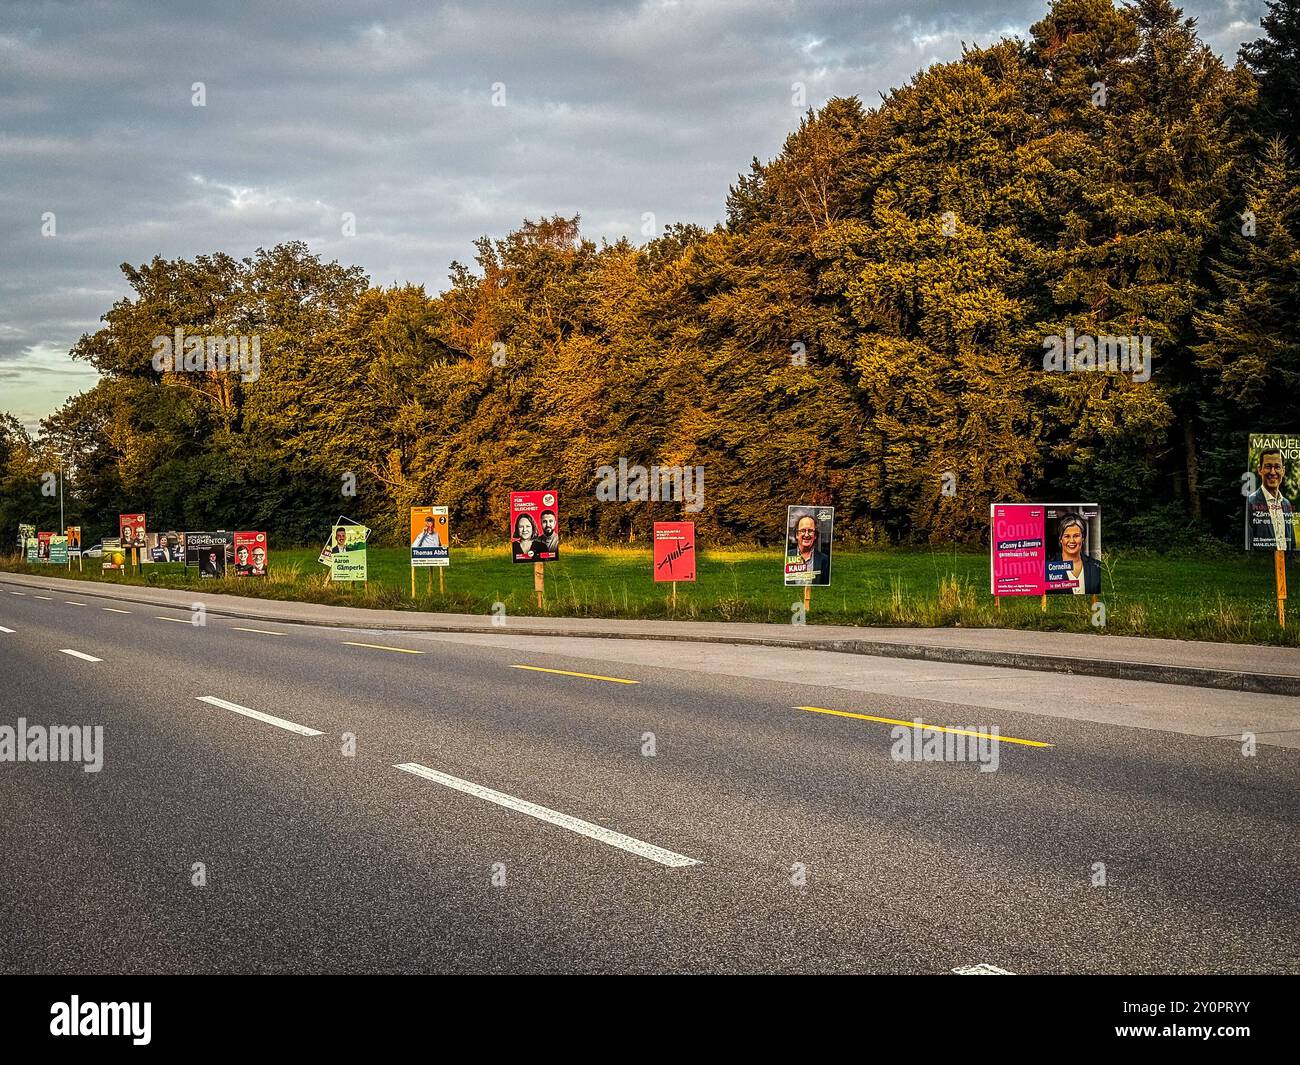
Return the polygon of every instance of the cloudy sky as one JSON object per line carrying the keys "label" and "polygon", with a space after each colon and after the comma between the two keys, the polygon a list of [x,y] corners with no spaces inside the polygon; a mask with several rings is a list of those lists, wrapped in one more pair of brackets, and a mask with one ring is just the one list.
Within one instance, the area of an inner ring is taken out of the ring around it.
{"label": "cloudy sky", "polygon": [[[587,236],[642,240],[642,216],[710,225],[721,218],[727,189],[753,156],[770,159],[800,116],[791,85],[802,81],[811,107],[834,95],[857,95],[869,104],[925,66],[958,57],[962,45],[1023,33],[1046,9],[1047,0],[560,0],[507,0],[444,5],[414,2],[141,0],[3,0],[0,23],[0,404],[30,427],[96,379],[93,370],[68,358],[67,349],[127,290],[118,264],[223,251],[239,257],[288,239],[304,239],[320,255],[362,265],[376,283],[415,282],[439,292],[452,259],[471,260],[474,237],[503,235],[526,217],[580,213]],[[1231,61],[1241,41],[1256,38],[1264,0],[1186,0],[1205,41]],[[203,83],[206,106],[193,106],[195,82]],[[355,235],[343,235],[346,212],[355,216]],[[42,235],[46,213],[53,213],[54,236]]]}

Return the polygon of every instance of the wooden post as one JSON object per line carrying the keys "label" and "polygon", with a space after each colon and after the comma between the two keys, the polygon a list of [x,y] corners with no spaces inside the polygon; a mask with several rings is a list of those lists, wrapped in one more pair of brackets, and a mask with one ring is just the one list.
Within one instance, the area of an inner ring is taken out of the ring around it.
{"label": "wooden post", "polygon": [[1046,593],[1044,593],[1041,598],[1041,611],[1045,613],[1048,607],[1048,598]]}
{"label": "wooden post", "polygon": [[544,564],[540,562],[534,562],[534,585],[536,593],[537,605],[539,609],[543,609],[544,589]]}
{"label": "wooden post", "polygon": [[1286,552],[1278,549],[1275,553],[1275,574],[1278,620],[1279,627],[1285,628],[1285,603],[1287,596],[1285,563],[1286,557]]}
{"label": "wooden post", "polygon": [[1001,610],[1001,597],[995,595],[995,605],[996,611],[1000,616]]}
{"label": "wooden post", "polygon": [[[444,573],[444,567],[438,567],[439,581],[439,595],[445,594]],[[432,580],[430,574],[430,589],[431,591]]]}
{"label": "wooden post", "polygon": [[411,584],[411,597],[414,601],[416,597],[416,590],[415,583],[416,579],[415,574],[415,568],[412,564],[410,568]]}
{"label": "wooden post", "polygon": [[672,581],[672,612],[675,616],[677,605],[677,581]]}
{"label": "wooden post", "polygon": [[811,585],[804,585],[803,602],[803,606],[805,618],[810,611],[811,601]]}

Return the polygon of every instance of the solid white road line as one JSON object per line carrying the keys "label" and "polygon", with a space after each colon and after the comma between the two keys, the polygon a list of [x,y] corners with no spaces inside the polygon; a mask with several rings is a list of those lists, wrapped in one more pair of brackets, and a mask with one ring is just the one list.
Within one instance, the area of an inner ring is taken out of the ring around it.
{"label": "solid white road line", "polygon": [[190,625],[193,623],[188,619],[178,619],[161,616],[156,616],[155,619],[165,621]]}
{"label": "solid white road line", "polygon": [[73,649],[60,649],[62,654],[63,653],[88,662],[99,662],[103,661],[102,659],[89,655]]}
{"label": "solid white road line", "polygon": [[302,725],[211,696],[198,697],[199,700],[278,727],[305,736],[318,736],[324,733]]}
{"label": "solid white road line", "polygon": [[468,781],[413,763],[404,763],[393,766],[398,769],[502,806],[562,827],[579,834],[641,856],[670,867],[682,867],[700,864],[697,860],[663,849],[617,832]]}
{"label": "solid white road line", "polygon": [[87,606],[87,604],[79,602],[71,601],[64,601],[64,605],[71,605],[81,607]]}
{"label": "solid white road line", "polygon": [[127,610],[115,608],[100,608],[106,611],[111,612],[123,614],[128,614],[133,612]]}
{"label": "solid white road line", "polygon": [[10,634],[14,634],[15,630],[0,625],[0,632]]}
{"label": "solid white road line", "polygon": [[249,628],[238,626],[231,626],[231,628],[237,631],[242,631],[261,634],[282,636],[286,633],[270,630],[265,630],[253,628]]}

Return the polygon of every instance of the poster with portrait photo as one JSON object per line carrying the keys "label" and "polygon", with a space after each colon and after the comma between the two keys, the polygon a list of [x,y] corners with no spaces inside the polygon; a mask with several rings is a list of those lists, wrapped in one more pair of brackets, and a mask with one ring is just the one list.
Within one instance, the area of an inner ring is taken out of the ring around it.
{"label": "poster with portrait photo", "polygon": [[364,582],[368,580],[367,557],[367,544],[370,528],[357,524],[338,524],[331,531],[331,539],[326,549],[330,557],[330,580],[337,582]]}
{"label": "poster with portrait photo", "polygon": [[1247,483],[1245,534],[1247,550],[1294,552],[1300,527],[1300,434],[1276,433],[1251,433],[1248,442],[1247,468],[1249,472]]}
{"label": "poster with portrait photo", "polygon": [[65,528],[65,533],[67,540],[67,548],[68,554],[71,559],[80,559],[82,551],[82,530],[80,526],[69,526]]}
{"label": "poster with portrait photo", "polygon": [[145,514],[140,513],[132,514],[119,514],[120,537],[123,548],[138,548],[143,549],[148,547],[148,543]]}
{"label": "poster with portrait photo", "polygon": [[218,579],[224,577],[226,573],[228,551],[233,542],[233,534],[227,531],[205,532],[196,532],[188,531],[184,534],[186,566],[197,568],[201,579]]}
{"label": "poster with portrait photo", "polygon": [[560,541],[558,495],[553,491],[511,492],[510,501],[511,559],[517,563],[550,562],[558,559]]}
{"label": "poster with portrait photo", "polygon": [[154,563],[186,563],[183,541],[183,533],[173,531],[151,535],[150,557]]}
{"label": "poster with portrait photo", "polygon": [[1046,543],[1046,556],[1044,574],[1044,592],[1049,594],[1100,595],[1102,591],[1102,564],[1100,507],[1092,504],[1044,504],[1044,527]]}
{"label": "poster with portrait photo", "polygon": [[1095,504],[1006,503],[990,505],[990,589],[995,596],[1059,594],[1101,594],[1101,509]]}
{"label": "poster with portrait photo", "polygon": [[787,507],[786,537],[784,567],[784,585],[789,586],[804,586],[825,587],[831,585],[831,564],[834,524],[834,508],[814,505],[792,505]]}
{"label": "poster with portrait photo", "polygon": [[238,577],[267,577],[269,552],[267,533],[252,531],[234,532],[233,553],[233,574]]}
{"label": "poster with portrait photo", "polygon": [[449,565],[449,547],[450,539],[448,506],[422,506],[410,508],[410,532],[411,567],[436,567]]}

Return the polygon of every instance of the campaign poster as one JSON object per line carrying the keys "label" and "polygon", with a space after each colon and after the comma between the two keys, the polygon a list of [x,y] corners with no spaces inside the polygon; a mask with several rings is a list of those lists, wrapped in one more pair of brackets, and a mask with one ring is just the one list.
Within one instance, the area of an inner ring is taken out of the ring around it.
{"label": "campaign poster", "polygon": [[1249,435],[1247,467],[1254,479],[1248,484],[1254,488],[1246,497],[1246,549],[1291,552],[1295,550],[1300,509],[1300,434],[1274,433],[1253,433]]}
{"label": "campaign poster", "polygon": [[555,561],[559,556],[558,496],[554,491],[511,492],[510,503],[510,519],[512,560],[517,563],[529,563]]}
{"label": "campaign poster", "polygon": [[654,578],[655,582],[676,581],[694,582],[696,577],[695,531],[693,522],[655,522],[653,526],[653,556]]}
{"label": "campaign poster", "polygon": [[64,535],[52,535],[49,542],[47,561],[51,564],[67,565],[69,560],[69,551],[68,538]]}
{"label": "campaign poster", "polygon": [[133,514],[120,514],[119,519],[120,536],[122,548],[138,548],[143,549],[148,547],[145,516],[142,512]]}
{"label": "campaign poster", "polygon": [[411,567],[449,566],[449,515],[447,506],[411,507],[410,515],[411,557]]}
{"label": "campaign poster", "polygon": [[268,569],[268,549],[267,534],[263,532],[234,532],[234,574],[238,577],[266,577]]}
{"label": "campaign poster", "polygon": [[834,508],[812,505],[793,505],[787,507],[786,544],[785,548],[784,581],[785,586],[811,586],[822,587],[831,585],[831,563],[834,521]]}
{"label": "campaign poster", "polygon": [[367,581],[367,538],[370,530],[366,526],[355,524],[339,524],[332,529],[330,543],[327,549],[330,556],[330,580],[335,581]]}
{"label": "campaign poster", "polygon": [[52,532],[38,532],[36,537],[37,543],[37,554],[36,561],[43,564],[50,562],[50,548],[51,542],[55,534]]}
{"label": "campaign poster", "polygon": [[80,559],[82,551],[82,531],[80,526],[70,526],[65,529],[65,533],[67,540],[67,550],[69,558],[74,559]]}
{"label": "campaign poster", "polygon": [[25,552],[27,549],[27,541],[36,536],[36,526],[33,524],[20,523],[18,526],[18,535],[17,542],[20,552]]}
{"label": "campaign poster", "polygon": [[996,596],[1056,594],[1099,595],[1102,589],[1101,509],[1095,504],[991,504],[990,570],[992,594]]}
{"label": "campaign poster", "polygon": [[349,525],[361,527],[359,523],[341,514],[331,528],[331,532],[324,545],[318,557],[318,563],[327,567],[332,567],[333,548],[335,544],[335,532],[340,525]]}
{"label": "campaign poster", "polygon": [[227,531],[199,532],[188,531],[184,534],[185,548],[185,559],[187,567],[197,567],[201,579],[219,579],[226,575],[228,549],[233,541],[233,534]]}
{"label": "campaign poster", "polygon": [[102,542],[101,570],[123,570],[125,563],[125,551],[119,538],[105,538]]}
{"label": "campaign poster", "polygon": [[163,533],[153,534],[151,540],[150,556],[154,563],[186,562],[183,533],[171,531]]}

